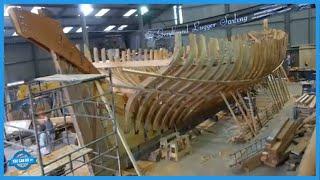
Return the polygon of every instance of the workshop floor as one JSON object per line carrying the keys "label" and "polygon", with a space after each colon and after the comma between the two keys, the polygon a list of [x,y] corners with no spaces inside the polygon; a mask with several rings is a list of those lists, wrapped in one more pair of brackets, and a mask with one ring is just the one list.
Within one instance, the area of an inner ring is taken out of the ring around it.
{"label": "workshop floor", "polygon": [[[295,175],[295,172],[287,171],[285,164],[277,168],[271,168],[263,165],[248,173],[243,171],[234,169],[229,167],[229,154],[239,149],[244,146],[246,146],[251,143],[237,145],[228,143],[228,139],[233,135],[230,135],[231,130],[236,127],[230,116],[230,118],[219,121],[209,129],[212,133],[206,132],[192,140],[192,154],[184,156],[179,162],[176,162],[165,160],[155,163],[154,168],[147,172],[146,175],[157,176],[157,175],[166,176],[178,175],[182,176],[203,175],[266,175]],[[266,127],[264,127],[256,138],[267,137],[271,132],[279,123],[283,118],[292,117],[292,109],[294,101],[294,96],[301,94],[301,86],[297,83],[290,83],[288,87],[291,94],[291,98],[285,105],[281,111],[270,120]],[[212,157],[206,159],[202,157]]]}

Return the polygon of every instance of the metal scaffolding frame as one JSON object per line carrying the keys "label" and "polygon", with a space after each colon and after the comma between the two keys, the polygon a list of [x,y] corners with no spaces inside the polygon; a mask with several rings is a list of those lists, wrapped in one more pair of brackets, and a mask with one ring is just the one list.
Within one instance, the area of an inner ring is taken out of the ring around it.
{"label": "metal scaffolding frame", "polygon": [[[11,140],[4,139],[5,147],[10,146],[15,146],[36,154],[38,158],[38,163],[37,165],[41,172],[41,173],[35,175],[52,175],[53,171],[60,167],[64,167],[63,173],[59,175],[75,175],[74,172],[78,169],[86,165],[91,166],[91,168],[96,170],[94,175],[98,175],[102,173],[110,175],[121,175],[121,169],[119,149],[118,140],[118,136],[125,147],[127,145],[121,134],[121,133],[115,118],[115,105],[112,85],[110,87],[110,91],[96,96],[91,96],[84,99],[67,102],[62,99],[62,104],[57,107],[53,107],[40,113],[36,112],[35,105],[35,99],[45,97],[42,95],[53,93],[58,91],[63,92],[63,89],[73,86],[73,87],[97,81],[104,80],[107,76],[99,74],[99,75],[78,75],[58,75],[61,77],[50,76],[38,78],[28,83],[29,96],[28,98],[30,105],[32,129],[27,129],[5,124],[5,128],[14,128],[18,131],[19,137],[19,141],[14,142]],[[66,137],[56,138],[53,143],[55,144],[66,139],[67,143],[66,146],[70,145],[68,134],[67,117],[75,118],[79,117],[88,118],[93,121],[104,121],[105,123],[112,122],[112,131],[104,134],[101,136],[86,144],[76,148],[71,151],[48,162],[43,161],[47,157],[41,154],[39,140],[39,136],[40,132],[38,127],[39,123],[37,119],[38,115],[42,113],[48,114],[54,111],[63,111],[63,125],[58,129],[66,132]],[[37,92],[32,92],[31,86],[36,83],[49,82],[50,78],[54,81],[59,81],[62,85],[58,88]],[[73,108],[76,106],[82,106],[84,109],[84,104],[89,104],[94,107],[96,112],[93,114],[85,113],[87,114],[70,113],[67,108]],[[36,149],[32,149],[31,147],[24,144],[24,140],[28,138],[34,139],[36,143]],[[106,148],[101,152],[99,147],[97,152],[90,148],[93,146],[99,146],[99,143],[107,143]],[[59,167],[48,170],[49,165],[54,166],[54,163],[58,164],[60,162]],[[111,101],[109,102],[103,101],[103,98],[107,99],[106,95],[111,95]],[[113,145],[108,148],[108,143],[113,135]],[[26,137],[22,137],[22,132],[27,132],[32,134]],[[18,101],[4,103],[6,107]],[[112,75],[110,70],[109,76],[111,85],[112,83]],[[104,160],[107,158],[116,161],[114,162]],[[78,152],[81,156],[72,157]],[[114,168],[107,167],[111,165],[115,165],[117,166]],[[130,158],[133,164],[136,164],[134,159]],[[80,81],[75,80],[80,76],[82,77]],[[21,174],[28,175],[27,170]],[[83,154],[80,153],[84,150],[88,150]],[[130,153],[127,151],[129,158],[131,153],[129,148]],[[64,81],[63,78],[68,79],[70,80]],[[66,157],[69,161],[64,161]],[[140,176],[140,171],[136,173]],[[103,105],[104,109],[100,107]],[[108,111],[111,109],[112,112]]]}

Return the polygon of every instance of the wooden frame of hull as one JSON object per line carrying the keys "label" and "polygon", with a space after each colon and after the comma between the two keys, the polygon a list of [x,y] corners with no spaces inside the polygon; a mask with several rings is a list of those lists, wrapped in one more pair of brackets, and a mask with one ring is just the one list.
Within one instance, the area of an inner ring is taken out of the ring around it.
{"label": "wooden frame of hull", "polygon": [[[140,90],[135,90],[128,93],[128,99],[125,108],[125,126],[126,132],[132,130],[158,130],[178,127],[183,124],[202,114],[214,114],[216,111],[210,109],[224,104],[219,92],[221,92],[226,95],[227,100],[232,98],[230,92],[247,89],[254,84],[260,81],[266,76],[272,73],[275,68],[279,66],[284,57],[287,43],[287,36],[282,30],[266,29],[261,32],[253,32],[243,35],[232,37],[231,41],[211,38],[207,44],[204,36],[189,35],[190,47],[182,47],[181,36],[177,35],[175,39],[175,48],[172,56],[167,57],[169,53],[161,53],[161,50],[150,50],[149,57],[145,52],[143,56],[145,61],[158,60],[164,59],[169,66],[154,66],[154,62],[147,62],[153,66],[141,67],[131,67],[157,73],[160,76],[137,75],[128,74],[123,68],[123,66],[128,67],[132,61],[131,53],[136,54],[135,51],[126,50],[121,52],[121,60],[119,50],[112,52],[108,50],[109,62],[113,63],[113,72],[118,80],[124,84],[134,85],[146,89],[153,89],[160,90],[152,92]],[[94,63],[79,52],[72,43],[67,40],[66,37],[60,34],[61,28],[56,21],[13,8],[9,13],[12,18],[18,34],[38,44],[47,50],[50,49],[65,61],[83,73],[97,73],[98,71],[105,73],[104,67],[98,67],[101,65],[97,54],[98,50],[94,48]],[[39,26],[39,22],[47,24],[46,31],[54,36],[50,37],[42,33],[35,34],[32,30],[37,32],[36,28]],[[169,94],[161,93],[161,91],[176,92],[183,94],[190,94],[190,96],[182,96],[175,93]],[[106,51],[102,49],[101,54],[102,62],[106,61],[105,55]],[[20,16],[28,16],[23,24]],[[30,25],[33,29],[25,28],[24,24]],[[141,59],[142,55],[140,50],[137,56]],[[211,83],[215,81],[218,82],[229,82],[227,83]],[[167,77],[179,77],[174,79]],[[98,68],[94,67],[96,64]]]}

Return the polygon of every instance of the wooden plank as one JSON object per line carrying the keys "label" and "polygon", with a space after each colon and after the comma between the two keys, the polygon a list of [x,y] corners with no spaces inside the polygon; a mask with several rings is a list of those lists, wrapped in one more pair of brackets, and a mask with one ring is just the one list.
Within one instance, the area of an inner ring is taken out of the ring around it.
{"label": "wooden plank", "polygon": [[307,94],[306,96],[299,101],[299,103],[304,103],[305,100],[308,99],[310,95]]}
{"label": "wooden plank", "polygon": [[117,62],[107,61],[105,63],[101,62],[96,62],[92,63],[94,67],[98,68],[128,68],[145,67],[156,67],[167,66],[169,65],[171,61],[169,59],[163,60],[142,61],[123,61],[123,59],[122,58],[122,62],[118,61]]}
{"label": "wooden plank", "polygon": [[291,149],[291,153],[296,154],[294,155],[300,156],[304,151],[309,143],[309,138],[305,138],[301,139],[297,145],[293,145]]}
{"label": "wooden plank", "polygon": [[314,95],[310,95],[308,99],[307,98],[304,103],[307,107],[309,105],[314,98],[315,96]]}
{"label": "wooden plank", "polygon": [[[59,22],[50,18],[31,13],[31,12],[16,8],[10,8],[8,12],[14,25],[16,29],[17,34],[35,43],[41,47],[48,51],[52,50],[67,61],[78,68],[81,72],[86,73],[99,73],[97,69],[91,64],[92,60],[86,59],[83,55],[75,46],[71,41],[70,42],[64,33],[59,23]],[[20,20],[23,19],[23,21]],[[68,51],[65,50],[68,49]]]}
{"label": "wooden plank", "polygon": [[298,171],[298,175],[303,176],[315,176],[316,174],[316,137],[316,130],[314,130],[309,144],[301,161],[300,166]]}
{"label": "wooden plank", "polygon": [[[130,159],[133,165],[138,176],[140,176],[141,175],[140,170],[137,164],[128,144],[120,126],[118,122],[115,118],[111,108],[108,104],[110,104],[107,99],[103,96],[100,96],[101,102],[102,100],[105,104],[106,109],[107,109],[110,114],[113,119],[114,117],[114,122],[117,129],[116,128],[117,134],[118,136]],[[104,92],[101,85],[99,81],[95,81],[95,84],[97,88],[100,95],[103,95],[104,93]]]}
{"label": "wooden plank", "polygon": [[316,102],[316,97],[315,95],[312,101],[309,106],[309,108],[315,108]]}
{"label": "wooden plank", "polygon": [[106,52],[105,48],[102,48],[101,51],[101,58],[103,63],[107,62],[106,61]]}
{"label": "wooden plank", "polygon": [[295,103],[297,103],[301,101],[301,99],[303,99],[307,94],[308,93],[304,93],[304,94],[299,97],[299,98],[295,100]]}

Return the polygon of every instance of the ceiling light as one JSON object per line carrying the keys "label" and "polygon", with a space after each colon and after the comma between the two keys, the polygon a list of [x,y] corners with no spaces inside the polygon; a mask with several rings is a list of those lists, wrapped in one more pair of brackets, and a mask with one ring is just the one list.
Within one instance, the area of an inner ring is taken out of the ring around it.
{"label": "ceiling light", "polygon": [[84,16],[87,16],[88,15],[94,10],[90,4],[81,4],[80,7],[80,9]]}
{"label": "ceiling light", "polygon": [[143,6],[140,8],[141,14],[142,15],[143,15],[149,11],[148,7],[147,6]]}
{"label": "ceiling light", "polygon": [[77,33],[81,33],[82,32],[82,28],[81,27],[76,30]]}
{"label": "ceiling light", "polygon": [[95,16],[100,16],[100,17],[106,14],[110,9],[102,9],[97,13],[96,12]]}
{"label": "ceiling light", "polygon": [[64,33],[66,33],[70,32],[73,28],[74,27],[64,27],[63,30]]}
{"label": "ceiling light", "polygon": [[44,7],[40,7],[36,6],[31,9],[31,13],[38,14],[38,10],[42,9]]}
{"label": "ceiling light", "polygon": [[121,25],[118,29],[118,30],[122,30],[128,26],[129,25]]}
{"label": "ceiling light", "polygon": [[13,36],[17,36],[19,35],[15,32],[11,35]]}
{"label": "ceiling light", "polygon": [[[76,31],[77,33],[81,33],[82,31],[82,27],[78,28]],[[88,26],[85,27],[88,29]]]}
{"label": "ceiling light", "polygon": [[4,7],[4,16],[9,16],[8,11],[10,8],[15,8],[13,7],[17,8],[21,8],[21,6],[6,6],[8,7]]}
{"label": "ceiling light", "polygon": [[130,9],[130,10],[126,12],[123,16],[128,17],[130,16],[138,10],[134,9]]}
{"label": "ceiling light", "polygon": [[112,25],[108,26],[108,27],[103,30],[105,31],[109,31],[113,29],[114,27],[115,29],[115,25]]}
{"label": "ceiling light", "polygon": [[15,81],[17,82],[7,83],[7,85],[8,87],[13,86],[24,84],[24,81]]}

